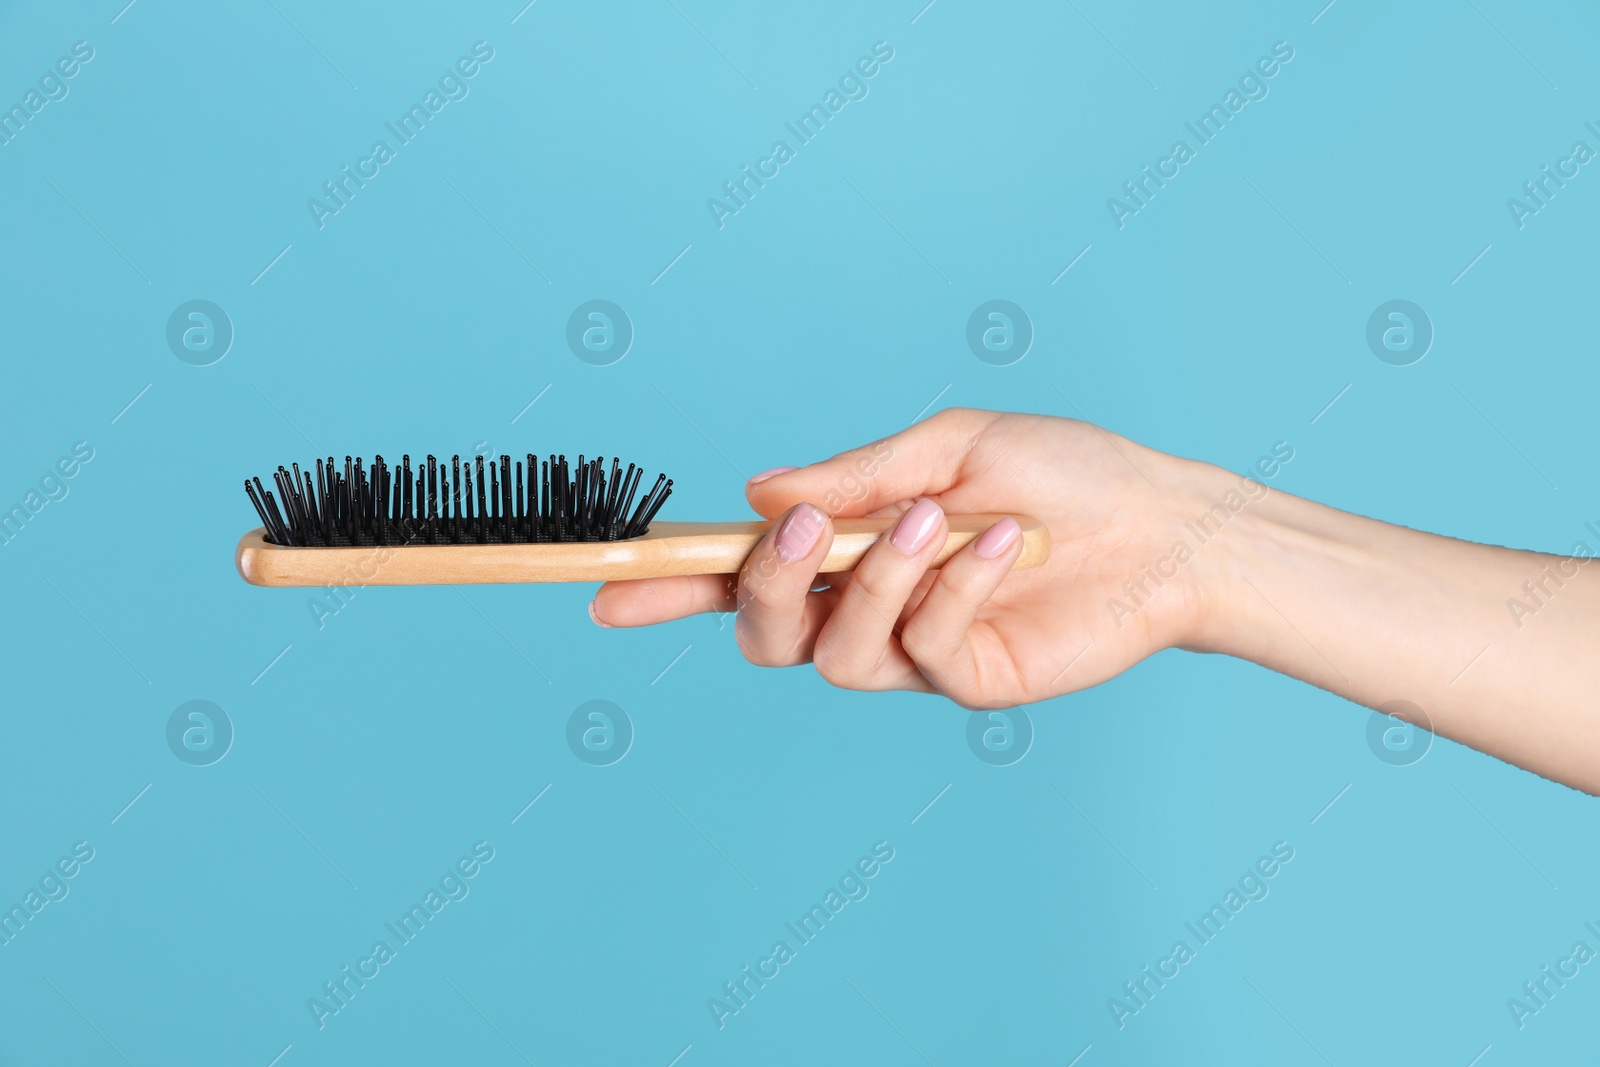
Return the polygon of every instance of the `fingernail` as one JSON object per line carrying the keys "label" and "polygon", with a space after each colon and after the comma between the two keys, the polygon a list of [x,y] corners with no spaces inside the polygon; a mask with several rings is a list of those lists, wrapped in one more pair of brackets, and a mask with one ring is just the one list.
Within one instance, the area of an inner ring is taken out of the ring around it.
{"label": "fingernail", "polygon": [[787,563],[804,557],[815,547],[826,519],[821,511],[809,503],[802,503],[794,508],[779,529],[775,543],[778,554]]}
{"label": "fingernail", "polygon": [[748,479],[747,484],[754,484],[762,482],[772,477],[798,469],[797,467],[791,466],[780,466],[762,472]]}
{"label": "fingernail", "polygon": [[610,624],[606,623],[599,619],[596,613],[595,602],[591,601],[588,605],[588,613],[592,621],[597,625],[606,628],[615,628]]}
{"label": "fingernail", "polygon": [[974,543],[975,554],[984,559],[994,559],[1003,554],[1017,539],[1021,533],[1021,526],[1014,518],[1006,517],[989,527]]}
{"label": "fingernail", "polygon": [[928,498],[921,498],[899,520],[890,535],[890,542],[896,548],[909,556],[924,548],[934,533],[943,514],[938,504]]}

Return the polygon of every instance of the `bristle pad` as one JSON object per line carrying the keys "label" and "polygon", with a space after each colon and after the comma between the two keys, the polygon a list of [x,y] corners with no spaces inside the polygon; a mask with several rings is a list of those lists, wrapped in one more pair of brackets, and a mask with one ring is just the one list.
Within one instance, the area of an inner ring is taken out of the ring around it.
{"label": "bristle pad", "polygon": [[579,457],[575,467],[562,454],[538,460],[530,452],[522,462],[503,457],[486,465],[481,455],[463,464],[458,454],[446,465],[431,455],[414,469],[408,454],[395,467],[376,455],[371,464],[346,456],[341,469],[332,456],[315,461],[315,472],[279,467],[272,477],[277,496],[257,478],[245,482],[245,491],[258,512],[272,545],[303,547],[453,544],[495,544],[617,541],[642,536],[671,492],[672,482],[663,473],[635,507],[643,469],[614,460],[607,472],[604,459]]}

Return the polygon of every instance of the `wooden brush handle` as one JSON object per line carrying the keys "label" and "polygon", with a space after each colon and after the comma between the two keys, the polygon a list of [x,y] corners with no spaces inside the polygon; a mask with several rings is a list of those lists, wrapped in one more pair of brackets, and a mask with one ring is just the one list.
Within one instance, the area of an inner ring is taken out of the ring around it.
{"label": "wooden brush handle", "polygon": [[[311,548],[277,546],[267,542],[263,527],[245,533],[237,548],[236,565],[246,581],[259,586],[392,585],[579,582],[702,574],[735,574],[771,524],[764,521],[716,523],[654,522],[644,536],[624,541],[535,544],[427,545]],[[835,518],[833,543],[821,568],[823,572],[849,571],[897,518]],[[949,535],[931,565],[938,566],[1004,516],[998,514],[948,515]],[[1038,519],[1014,515],[1022,528],[1023,549],[1015,568],[1032,568],[1044,562],[1049,552],[1049,532]]]}

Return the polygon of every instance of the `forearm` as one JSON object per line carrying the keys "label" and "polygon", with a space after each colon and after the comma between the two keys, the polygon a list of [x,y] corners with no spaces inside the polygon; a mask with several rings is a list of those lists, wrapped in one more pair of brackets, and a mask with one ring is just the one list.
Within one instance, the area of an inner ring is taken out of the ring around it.
{"label": "forearm", "polygon": [[1274,490],[1235,514],[1210,561],[1207,609],[1192,647],[1247,659],[1372,707],[1403,699],[1423,708],[1435,732],[1590,793],[1600,792],[1600,563],[1457,541],[1363,518]]}

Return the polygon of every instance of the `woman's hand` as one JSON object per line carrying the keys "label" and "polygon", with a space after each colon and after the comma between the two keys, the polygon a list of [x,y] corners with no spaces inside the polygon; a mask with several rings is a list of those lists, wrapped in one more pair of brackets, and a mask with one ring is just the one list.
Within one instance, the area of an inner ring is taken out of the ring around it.
{"label": "woman's hand", "polygon": [[[1089,424],[1063,418],[949,409],[894,436],[807,467],[759,474],[746,487],[751,504],[765,517],[781,517],[753,551],[738,577],[702,576],[610,582],[600,588],[590,612],[602,626],[639,626],[699,613],[737,611],[736,638],[747,659],[761,666],[786,666],[809,661],[834,686],[865,690],[903,689],[941,692],[969,708],[1006,707],[1096,685],[1162,648],[1190,644],[1201,631],[1208,605],[1206,560],[1172,558],[1184,524],[1207,513],[1203,482],[1242,482],[1222,471],[1150,451]],[[935,571],[926,566],[946,535],[945,513],[1032,514],[1048,526],[1053,548],[1043,567],[1012,572],[1021,545],[1015,520],[1002,520]],[[818,576],[836,517],[897,516],[900,522],[871,548],[853,572]]]}
{"label": "woman's hand", "polygon": [[[737,611],[740,649],[756,664],[782,666],[813,660],[824,679],[845,688],[938,691],[972,709],[1034,701],[1092,686],[1169,646],[1230,654],[1297,678],[1591,793],[1600,794],[1600,572],[1595,548],[1579,541],[1567,558],[1475,544],[1390,525],[1267,488],[1262,481],[1149,450],[1086,423],[1051,417],[950,409],[887,439],[803,469],[781,469],[751,480],[746,492],[759,513],[783,517],[754,550],[736,581],[716,576],[607,583],[590,609],[602,625],[644,625],[703,611]],[[1030,514],[1046,523],[1053,542],[1048,562],[1035,570],[1010,571],[1020,551],[1017,524],[1004,519],[933,572],[926,565],[944,536],[945,512]],[[900,521],[848,575],[827,575],[827,588],[814,589],[835,516],[900,515]],[[1256,469],[1266,479],[1277,472],[1269,456]]]}

